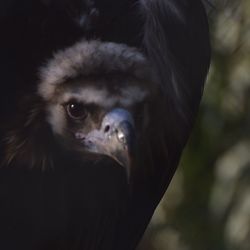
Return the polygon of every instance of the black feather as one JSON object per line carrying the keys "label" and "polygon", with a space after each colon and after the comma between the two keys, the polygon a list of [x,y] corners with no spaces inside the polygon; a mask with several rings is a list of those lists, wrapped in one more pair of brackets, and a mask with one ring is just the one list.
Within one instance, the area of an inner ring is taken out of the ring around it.
{"label": "black feather", "polygon": [[[0,148],[0,249],[9,250],[89,249],[122,250],[135,249],[157,205],[167,188],[176,169],[183,149],[189,137],[200,102],[210,61],[210,50],[208,24],[205,11],[200,0],[124,0],[120,1],[110,0],[62,0],[41,0],[37,1],[27,0],[5,0],[0,2],[0,23],[1,35],[0,44],[1,78],[0,113],[1,117],[0,132],[1,139]],[[132,169],[131,186],[128,185],[123,169],[108,157],[84,158],[73,150],[65,150],[58,144],[49,124],[46,120],[46,103],[38,96],[39,70],[56,52],[72,46],[81,39],[104,41],[125,44],[144,54],[150,65],[155,76],[152,95],[144,105],[148,115],[147,125],[143,134],[140,138],[136,161]],[[33,162],[30,170],[28,162]]]}

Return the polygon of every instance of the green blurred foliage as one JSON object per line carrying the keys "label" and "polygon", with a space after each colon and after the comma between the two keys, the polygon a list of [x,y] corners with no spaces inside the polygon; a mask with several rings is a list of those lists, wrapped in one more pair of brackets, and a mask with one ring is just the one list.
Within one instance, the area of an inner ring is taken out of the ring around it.
{"label": "green blurred foliage", "polygon": [[211,34],[212,54],[212,62],[200,110],[193,133],[187,146],[177,172],[166,194],[156,212],[141,244],[138,249],[143,250],[250,250],[250,0],[235,0],[220,2],[215,3],[215,8],[209,11],[209,18]]}

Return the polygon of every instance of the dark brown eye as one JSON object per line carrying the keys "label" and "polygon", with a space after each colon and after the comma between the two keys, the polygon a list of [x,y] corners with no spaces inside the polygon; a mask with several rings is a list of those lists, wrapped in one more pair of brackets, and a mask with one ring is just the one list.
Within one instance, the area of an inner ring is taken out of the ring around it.
{"label": "dark brown eye", "polygon": [[86,118],[88,113],[87,112],[85,107],[82,103],[72,102],[70,103],[68,103],[66,107],[67,112],[69,116],[70,117],[74,119],[84,119]]}

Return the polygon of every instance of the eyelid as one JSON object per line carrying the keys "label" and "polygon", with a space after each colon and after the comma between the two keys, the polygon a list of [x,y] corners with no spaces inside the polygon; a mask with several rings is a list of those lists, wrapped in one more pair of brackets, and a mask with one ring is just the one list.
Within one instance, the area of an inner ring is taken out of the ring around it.
{"label": "eyelid", "polygon": [[85,106],[87,105],[83,102],[73,98],[71,99],[70,99],[60,104],[63,106],[70,105],[68,104],[73,103],[80,104]]}

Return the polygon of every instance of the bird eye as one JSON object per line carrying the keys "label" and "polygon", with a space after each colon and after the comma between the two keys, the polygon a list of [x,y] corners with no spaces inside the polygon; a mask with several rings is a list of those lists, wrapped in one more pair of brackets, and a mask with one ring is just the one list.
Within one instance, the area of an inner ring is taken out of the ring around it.
{"label": "bird eye", "polygon": [[69,116],[70,117],[74,119],[83,119],[87,117],[87,113],[88,114],[84,105],[80,103],[74,102],[70,102],[72,103],[68,103],[66,107],[67,112]]}

